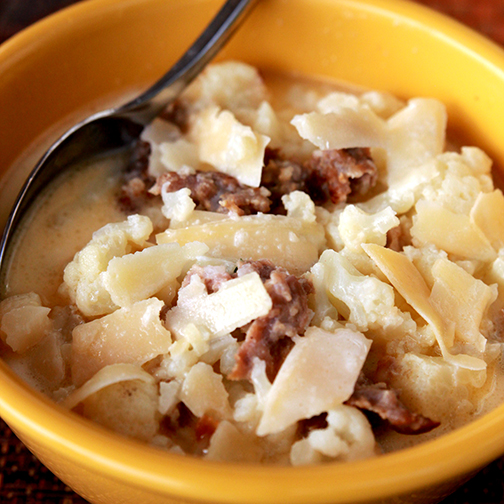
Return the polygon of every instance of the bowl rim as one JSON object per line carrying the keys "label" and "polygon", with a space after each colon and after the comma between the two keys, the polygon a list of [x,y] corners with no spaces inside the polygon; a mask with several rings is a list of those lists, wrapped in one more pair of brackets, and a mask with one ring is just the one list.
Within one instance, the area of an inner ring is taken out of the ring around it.
{"label": "bowl rim", "polygon": [[[232,479],[240,482],[240,498],[243,503],[297,503],[360,502],[372,497],[376,499],[412,492],[422,488],[447,481],[477,469],[504,453],[503,405],[467,425],[433,440],[400,451],[361,461],[298,467],[278,467],[208,461],[166,452],[114,434],[64,409],[23,382],[5,363],[0,361],[0,414],[28,446],[51,444],[51,449],[89,471],[106,475],[117,481],[126,482],[138,488],[147,488],[161,495],[175,495],[182,498],[227,503],[236,502],[236,487],[228,484]],[[421,27],[471,53],[486,65],[492,65],[504,80],[504,50],[482,35],[443,14],[407,0],[326,0],[369,11],[377,10]],[[95,9],[104,11],[117,9],[120,4],[136,4],[144,0],[88,0],[65,8],[25,29],[0,45],[0,65],[28,45],[44,43],[54,30],[66,30],[64,26],[69,17],[92,16]],[[473,447],[471,455],[452,456],[460,445]],[[416,467],[413,475],[401,469],[406,467]],[[366,481],[356,477],[366,473]]]}

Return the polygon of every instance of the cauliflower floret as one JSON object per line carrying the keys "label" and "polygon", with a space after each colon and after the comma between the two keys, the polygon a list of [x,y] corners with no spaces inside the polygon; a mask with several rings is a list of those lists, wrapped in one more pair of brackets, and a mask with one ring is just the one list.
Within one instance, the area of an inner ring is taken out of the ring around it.
{"label": "cauliflower floret", "polygon": [[296,465],[314,464],[333,459],[340,461],[349,461],[362,459],[374,456],[377,452],[376,443],[371,427],[364,414],[354,407],[341,405],[327,412],[327,428],[312,430],[307,437],[293,444],[290,456],[291,464]]}
{"label": "cauliflower floret", "polygon": [[404,325],[406,330],[415,328],[409,315],[404,313],[395,306],[395,296],[393,287],[373,276],[363,275],[340,253],[330,250],[325,250],[320,258],[320,262],[324,267],[326,285],[339,312],[360,331],[366,331],[370,329],[381,329],[385,331],[397,328]]}
{"label": "cauliflower floret", "polygon": [[206,106],[210,103],[217,105],[222,108],[233,111],[245,108],[257,108],[268,96],[268,92],[264,82],[256,68],[243,62],[233,61],[226,61],[208,66],[185,92],[184,97],[194,102],[196,107]]}
{"label": "cauliflower floret", "polygon": [[124,222],[108,224],[94,233],[92,239],[81,251],[76,254],[71,262],[66,267],[64,271],[64,285],[63,289],[67,291],[71,299],[85,316],[96,316],[110,313],[117,308],[104,284],[104,275],[110,260],[143,248],[153,229],[152,223],[148,217],[140,215],[132,215]]}
{"label": "cauliflower floret", "polygon": [[356,206],[348,204],[340,215],[338,228],[339,234],[345,246],[352,250],[363,252],[361,246],[362,243],[375,243],[379,245],[385,246],[387,239],[387,232],[394,227],[398,226],[400,222],[391,207],[387,207],[377,213],[369,214]]}
{"label": "cauliflower floret", "polygon": [[424,186],[420,198],[440,203],[443,207],[456,213],[462,213],[468,215],[480,192],[489,192],[494,188],[487,170],[489,160],[483,152],[476,148],[464,148],[461,153],[447,152],[435,157],[436,169],[440,175],[429,184]]}
{"label": "cauliflower floret", "polygon": [[261,180],[262,171],[265,149],[271,138],[256,133],[251,128],[240,123],[230,110],[221,110],[217,107],[209,107],[201,112],[195,122],[191,134],[193,140],[197,146],[201,161],[209,164],[219,171],[235,177],[240,183],[253,187],[259,187]]}

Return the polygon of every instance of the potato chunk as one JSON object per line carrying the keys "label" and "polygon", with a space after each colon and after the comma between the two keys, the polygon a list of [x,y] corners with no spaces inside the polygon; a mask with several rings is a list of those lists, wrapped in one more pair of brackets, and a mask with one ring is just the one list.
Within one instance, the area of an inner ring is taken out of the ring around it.
{"label": "potato chunk", "polygon": [[228,399],[228,394],[222,382],[222,375],[215,373],[210,365],[200,362],[193,366],[185,378],[180,393],[180,398],[196,417],[201,417],[205,414],[211,414],[215,415],[220,419],[230,418],[231,414],[231,410]]}
{"label": "potato chunk", "polygon": [[165,244],[150,247],[138,252],[111,259],[103,278],[103,284],[109,293],[112,300],[116,305],[122,307],[129,306],[138,301],[146,299],[154,295],[169,284],[174,282],[181,273],[184,266],[191,260],[195,260],[197,256],[205,254],[209,249],[206,245],[196,242],[187,244],[182,247],[176,243]]}
{"label": "potato chunk", "polygon": [[40,298],[36,293],[29,293],[15,296],[3,300],[0,304],[0,338],[16,352],[23,353],[41,341],[51,327],[51,322],[48,317],[51,310],[49,308],[42,306]]}
{"label": "potato chunk", "polygon": [[295,344],[282,365],[265,399],[264,410],[257,431],[258,436],[279,432],[301,419],[308,418],[329,410],[343,403],[353,392],[355,384],[372,342],[359,333],[348,329],[339,329],[333,333],[314,327],[309,327],[304,336],[296,338]]}
{"label": "potato chunk", "polygon": [[112,384],[98,391],[83,401],[83,415],[91,420],[120,434],[133,438],[149,442],[158,433],[160,416],[157,410],[158,402],[157,386],[154,381],[132,380]]}
{"label": "potato chunk", "polygon": [[154,298],[138,302],[129,307],[121,308],[106,316],[78,326],[73,330],[72,361],[72,379],[77,386],[81,385],[103,367],[110,364],[125,363],[142,364],[161,354],[167,353],[172,342],[170,332],[163,327],[159,314],[164,302]]}

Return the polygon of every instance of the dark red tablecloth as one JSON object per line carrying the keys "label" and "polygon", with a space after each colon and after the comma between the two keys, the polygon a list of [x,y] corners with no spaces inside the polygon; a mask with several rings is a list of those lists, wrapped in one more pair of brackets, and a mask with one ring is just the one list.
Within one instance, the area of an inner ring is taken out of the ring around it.
{"label": "dark red tablecloth", "polygon": [[[75,494],[52,474],[26,449],[5,424],[0,419],[0,504],[86,504],[86,501]],[[504,46],[504,0],[415,0],[421,3],[451,16]],[[504,503],[504,457],[489,465],[462,487],[448,498],[441,504],[493,504]],[[0,43],[24,27],[40,18],[75,2],[75,0],[0,0]]]}

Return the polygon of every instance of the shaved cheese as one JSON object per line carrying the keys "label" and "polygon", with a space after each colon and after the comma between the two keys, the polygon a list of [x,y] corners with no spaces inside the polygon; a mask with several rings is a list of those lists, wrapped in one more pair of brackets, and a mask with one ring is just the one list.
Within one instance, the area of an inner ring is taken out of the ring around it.
{"label": "shaved cheese", "polygon": [[422,276],[413,264],[405,255],[375,244],[363,244],[362,247],[373,260],[397,290],[414,309],[431,325],[444,358],[449,362],[470,369],[477,370],[486,369],[486,363],[481,359],[464,354],[452,355],[447,348],[453,346],[455,326],[440,315],[430,301],[430,291]]}
{"label": "shaved cheese", "polygon": [[386,143],[386,127],[385,122],[369,109],[362,109],[358,111],[348,107],[340,107],[337,113],[333,112],[325,114],[314,112],[295,116],[291,122],[296,128],[301,137],[308,140],[322,150],[333,149],[339,149],[351,147],[383,147]]}
{"label": "shaved cheese", "polygon": [[490,193],[480,193],[478,196],[470,214],[471,222],[475,224],[483,233],[492,245],[497,251],[504,246],[504,197],[501,191],[498,189]]}
{"label": "shaved cheese", "polygon": [[332,333],[315,327],[309,327],[304,337],[298,337],[293,348],[287,356],[265,398],[263,415],[257,428],[257,435],[261,436],[282,431],[299,420],[312,417],[341,404],[350,397],[372,342],[359,333],[348,329],[339,329]]}
{"label": "shaved cheese", "polygon": [[411,235],[422,244],[433,243],[438,248],[464,258],[475,259],[483,261],[491,261],[495,259],[496,253],[491,243],[478,226],[474,224],[468,215],[456,213],[444,208],[438,203],[421,200],[416,204],[417,215],[414,217]]}
{"label": "shaved cheese", "polygon": [[317,261],[319,253],[325,245],[325,236],[323,227],[315,221],[311,222],[278,215],[266,215],[262,214],[238,217],[218,217],[214,219],[212,214],[209,221],[205,219],[200,223],[196,223],[186,227],[178,227],[174,229],[169,229],[155,236],[158,244],[176,242],[181,245],[196,241],[204,243],[210,248],[209,254],[214,257],[225,258],[258,260],[268,258],[276,265],[283,267],[293,274],[300,274],[305,272]]}
{"label": "shaved cheese", "polygon": [[435,280],[430,297],[431,302],[443,317],[455,322],[455,335],[463,342],[473,344],[478,351],[483,352],[486,345],[486,338],[480,333],[479,328],[489,304],[496,299],[496,291],[474,277],[452,262],[447,259],[438,259],[431,270]]}
{"label": "shaved cheese", "polygon": [[188,327],[192,330],[197,326],[213,337],[223,336],[261,316],[267,315],[272,306],[272,301],[257,273],[253,272],[225,282],[217,292],[208,295],[205,285],[198,275],[192,276],[190,283],[179,290],[177,306],[168,312],[166,319],[167,327],[175,334],[184,337]]}

